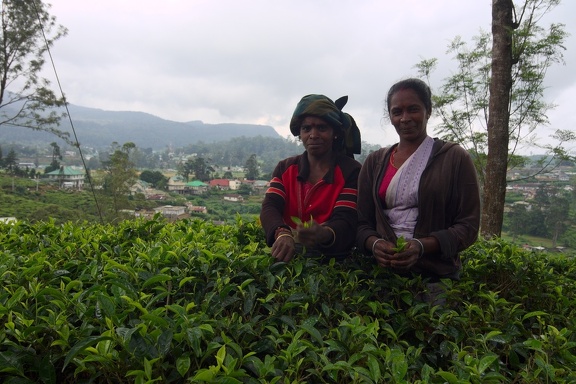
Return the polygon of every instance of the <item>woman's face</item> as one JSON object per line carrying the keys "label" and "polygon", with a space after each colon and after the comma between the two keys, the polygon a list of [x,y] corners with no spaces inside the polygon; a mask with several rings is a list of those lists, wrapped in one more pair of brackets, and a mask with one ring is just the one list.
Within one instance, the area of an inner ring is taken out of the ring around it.
{"label": "woman's face", "polygon": [[397,132],[401,140],[416,141],[424,138],[427,134],[426,130],[427,124],[430,114],[426,109],[425,105],[414,90],[410,89],[402,89],[393,94],[391,98],[389,114],[391,121]]}
{"label": "woman's face", "polygon": [[317,117],[310,116],[305,117],[300,127],[300,138],[305,148],[310,155],[317,156],[321,156],[331,152],[334,139],[334,129],[323,120]]}

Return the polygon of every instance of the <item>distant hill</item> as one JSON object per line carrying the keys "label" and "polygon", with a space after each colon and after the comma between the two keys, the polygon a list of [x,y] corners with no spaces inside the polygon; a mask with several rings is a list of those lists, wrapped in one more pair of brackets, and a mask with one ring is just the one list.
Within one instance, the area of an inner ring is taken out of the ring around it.
{"label": "distant hill", "polygon": [[[100,148],[107,147],[113,142],[119,143],[132,142],[141,148],[162,149],[169,145],[180,147],[200,142],[211,143],[230,139],[236,137],[254,137],[258,136],[276,138],[282,138],[271,126],[248,124],[235,124],[231,123],[213,124],[206,124],[200,121],[178,122],[163,119],[147,113],[123,111],[109,111],[73,105],[69,105],[70,116],[79,142],[83,146]],[[21,143],[58,141],[54,135],[23,128],[10,127],[3,125],[0,129],[0,143],[16,142]],[[69,119],[62,119],[60,130],[68,132],[72,132]]]}

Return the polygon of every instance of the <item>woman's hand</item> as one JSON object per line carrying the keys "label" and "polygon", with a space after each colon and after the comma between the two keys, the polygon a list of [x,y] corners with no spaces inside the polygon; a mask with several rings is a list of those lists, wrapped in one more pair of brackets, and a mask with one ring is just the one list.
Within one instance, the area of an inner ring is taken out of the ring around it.
{"label": "woman's hand", "polygon": [[407,271],[415,264],[419,258],[422,251],[420,243],[413,241],[409,241],[407,247],[402,251],[393,254],[389,256],[389,263],[390,267],[399,270]]}
{"label": "woman's hand", "polygon": [[395,245],[387,240],[373,236],[367,239],[366,243],[367,247],[372,250],[372,253],[376,260],[378,264],[383,267],[390,267],[389,257],[395,252],[392,249]]}
{"label": "woman's hand", "polygon": [[313,247],[324,244],[330,244],[333,240],[333,231],[322,225],[319,225],[317,222],[313,221],[308,223],[302,224],[298,224],[296,230],[298,241],[307,247]]}
{"label": "woman's hand", "polygon": [[373,250],[373,254],[377,262],[381,267],[392,268],[399,270],[409,270],[417,261],[421,253],[420,243],[413,241],[409,241],[407,246],[403,251],[399,252],[394,251],[395,244],[386,240],[374,237],[370,237],[366,243],[368,244],[372,244],[371,249]]}
{"label": "woman's hand", "polygon": [[295,241],[291,234],[286,232],[280,234],[276,239],[274,243],[271,248],[271,253],[274,258],[278,261],[284,262],[288,262],[294,257],[295,251]]}

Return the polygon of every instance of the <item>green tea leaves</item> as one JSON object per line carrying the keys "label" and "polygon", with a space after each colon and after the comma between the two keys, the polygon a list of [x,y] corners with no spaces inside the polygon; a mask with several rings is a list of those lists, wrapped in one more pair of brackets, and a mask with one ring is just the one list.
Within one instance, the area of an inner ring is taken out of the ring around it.
{"label": "green tea leaves", "polygon": [[291,220],[296,224],[298,225],[302,225],[304,228],[308,228],[312,226],[313,222],[313,218],[311,214],[310,216],[310,220],[309,221],[305,221],[303,222],[300,218],[295,216],[291,216]]}
{"label": "green tea leaves", "polygon": [[396,247],[392,248],[392,250],[393,250],[397,253],[401,252],[405,250],[408,244],[408,243],[404,237],[402,236],[401,236],[397,238]]}
{"label": "green tea leaves", "polygon": [[[436,382],[470,383],[573,382],[576,338],[572,321],[576,308],[575,284],[576,260],[565,254],[531,254],[503,241],[479,241],[462,254],[465,265],[460,281],[442,281],[448,306],[431,305],[418,297],[428,288],[423,278],[400,276],[376,266],[370,258],[356,257],[351,261],[322,263],[313,258],[297,257],[287,263],[275,264],[261,238],[262,228],[252,224],[216,225],[200,221],[183,221],[160,226],[128,221],[114,226],[87,225],[17,224],[0,233],[0,270],[2,278],[0,305],[0,382],[56,381],[70,384],[88,376],[95,382],[114,382],[323,383],[369,382],[373,383]],[[157,229],[127,241],[126,234],[153,227]],[[406,240],[399,237],[396,247],[399,252],[406,247]],[[32,239],[40,239],[41,245],[33,245]]]}

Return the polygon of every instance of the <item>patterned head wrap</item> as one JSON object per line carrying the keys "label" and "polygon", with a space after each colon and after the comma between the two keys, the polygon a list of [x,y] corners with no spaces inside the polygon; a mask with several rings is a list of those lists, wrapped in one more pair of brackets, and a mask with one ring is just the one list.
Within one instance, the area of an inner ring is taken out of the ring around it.
{"label": "patterned head wrap", "polygon": [[334,101],[323,95],[312,94],[303,97],[297,105],[290,122],[290,127],[291,133],[295,136],[300,135],[300,126],[303,120],[307,116],[314,116],[324,120],[339,132],[339,137],[335,144],[337,150],[340,150],[351,157],[355,154],[361,154],[361,140],[360,131],[351,115],[341,111],[348,101],[348,96],[344,96]]}

